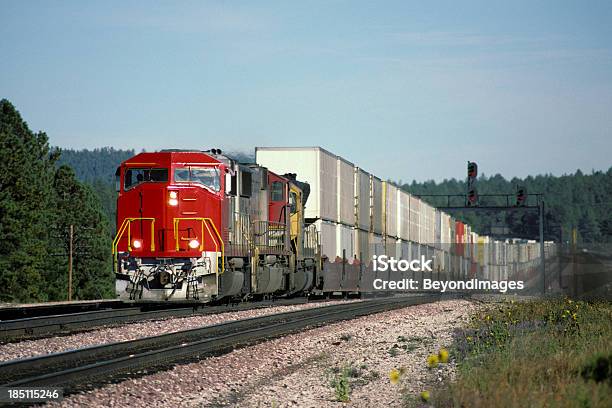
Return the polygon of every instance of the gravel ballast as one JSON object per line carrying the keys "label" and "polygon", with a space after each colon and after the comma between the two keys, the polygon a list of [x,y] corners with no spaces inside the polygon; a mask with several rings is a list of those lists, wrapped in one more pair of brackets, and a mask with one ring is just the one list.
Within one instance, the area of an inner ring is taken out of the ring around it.
{"label": "gravel ballast", "polygon": [[[60,405],[69,407],[86,406],[128,406],[132,407],[173,406],[216,407],[220,406],[253,407],[339,407],[348,405],[338,401],[331,383],[344,369],[351,371],[348,407],[401,406],[403,396],[417,396],[422,390],[430,390],[444,380],[453,378],[454,370],[453,361],[430,370],[426,363],[427,356],[450,344],[453,329],[463,325],[469,314],[480,306],[465,300],[448,300],[409,307],[333,324],[236,350],[228,354],[189,364],[177,366],[169,370],[115,384],[107,385],[99,389],[67,397]],[[391,370],[401,368],[403,374],[398,384],[391,384],[389,377]]]}

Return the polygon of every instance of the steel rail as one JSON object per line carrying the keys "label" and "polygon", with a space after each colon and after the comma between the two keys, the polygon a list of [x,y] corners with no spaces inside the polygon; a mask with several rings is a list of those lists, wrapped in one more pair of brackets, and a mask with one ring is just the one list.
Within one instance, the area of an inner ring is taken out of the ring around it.
{"label": "steel rail", "polygon": [[52,302],[29,305],[3,305],[0,309],[0,321],[62,314],[109,309],[114,309],[137,306],[136,304],[114,299],[83,301],[61,302]]}
{"label": "steel rail", "polygon": [[62,386],[67,393],[86,388],[115,379],[120,375],[124,378],[138,375],[140,370],[162,369],[178,363],[197,360],[212,355],[219,355],[239,347],[248,345],[313,327],[407,306],[440,300],[441,295],[437,294],[380,299],[301,310],[241,320],[124,342],[107,344],[20,360],[10,361],[0,364],[0,383],[4,386]]}

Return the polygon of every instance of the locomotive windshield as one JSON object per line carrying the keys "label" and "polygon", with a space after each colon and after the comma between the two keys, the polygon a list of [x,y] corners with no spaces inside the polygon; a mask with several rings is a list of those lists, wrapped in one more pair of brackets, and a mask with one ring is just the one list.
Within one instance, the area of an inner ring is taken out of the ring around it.
{"label": "locomotive windshield", "polygon": [[130,168],[125,171],[124,180],[124,188],[127,190],[141,183],[148,182],[168,182],[168,169],[164,168]]}
{"label": "locomotive windshield", "polygon": [[219,169],[215,167],[208,167],[202,168],[188,167],[186,168],[176,168],[174,171],[174,182],[186,182],[199,183],[216,192],[220,192],[220,178]]}

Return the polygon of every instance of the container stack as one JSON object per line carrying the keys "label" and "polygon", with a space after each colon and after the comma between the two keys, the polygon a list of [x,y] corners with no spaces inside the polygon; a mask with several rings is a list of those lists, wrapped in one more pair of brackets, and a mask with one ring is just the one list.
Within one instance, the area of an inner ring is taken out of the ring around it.
{"label": "container stack", "polygon": [[[373,255],[385,255],[406,259],[413,259],[425,256],[434,260],[434,273],[445,274],[450,278],[465,279],[475,277],[487,279],[507,279],[516,273],[517,265],[533,261],[539,258],[539,245],[534,242],[501,242],[478,236],[470,226],[454,219],[449,215],[436,209],[420,199],[402,190],[392,183],[369,173],[355,164],[320,147],[257,147],[256,152],[256,163],[278,174],[296,173],[298,180],[309,183],[310,193],[305,210],[305,220],[307,224],[314,224],[318,231],[322,257],[330,264],[331,270],[343,271],[338,278],[346,275],[346,264],[362,272],[361,265],[370,265]],[[357,281],[344,284],[355,285]],[[338,266],[344,261],[344,266]]]}
{"label": "container stack", "polygon": [[[349,264],[357,260],[368,264],[374,255],[405,256],[408,251],[408,246],[404,244],[410,240],[410,236],[426,238],[427,234],[433,237],[435,217],[433,208],[425,217],[421,223],[419,210],[421,201],[411,196],[392,183],[384,181],[347,160],[319,147],[292,147],[286,148],[270,147],[257,147],[256,152],[256,162],[278,174],[296,173],[298,180],[309,183],[311,191],[305,210],[306,223],[314,223],[319,231],[322,255],[331,262],[341,261],[344,256]],[[419,231],[421,224],[430,228],[427,232]],[[415,209],[410,209],[411,202],[417,203]]]}

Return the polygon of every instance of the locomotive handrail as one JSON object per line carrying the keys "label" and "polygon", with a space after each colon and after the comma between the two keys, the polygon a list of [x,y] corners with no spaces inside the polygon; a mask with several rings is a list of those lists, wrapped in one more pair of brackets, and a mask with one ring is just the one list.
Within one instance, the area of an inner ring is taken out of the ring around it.
{"label": "locomotive handrail", "polygon": [[[221,273],[223,273],[225,269],[224,266],[224,243],[222,238],[214,222],[211,218],[205,217],[182,217],[178,218],[174,218],[174,235],[176,246],[175,244],[176,251],[180,251],[179,250],[178,228],[180,221],[192,220],[190,221],[200,221],[202,225],[202,241],[198,250],[203,251],[204,247],[204,230],[205,226],[209,234],[213,239],[215,246],[215,252],[218,252],[219,246],[220,244],[221,250]],[[210,229],[209,224],[211,225],[216,235],[213,235]],[[216,243],[218,239],[219,245]]]}
{"label": "locomotive handrail", "polygon": [[125,218],[115,237],[113,241],[112,253],[114,264],[113,262],[113,266],[115,273],[117,270],[117,265],[118,255],[117,248],[120,240],[127,229],[128,251],[132,251],[131,244],[131,222],[136,221],[151,221],[151,251],[155,251],[154,234],[154,230],[155,218],[149,217],[144,218],[142,217],[129,217]]}

